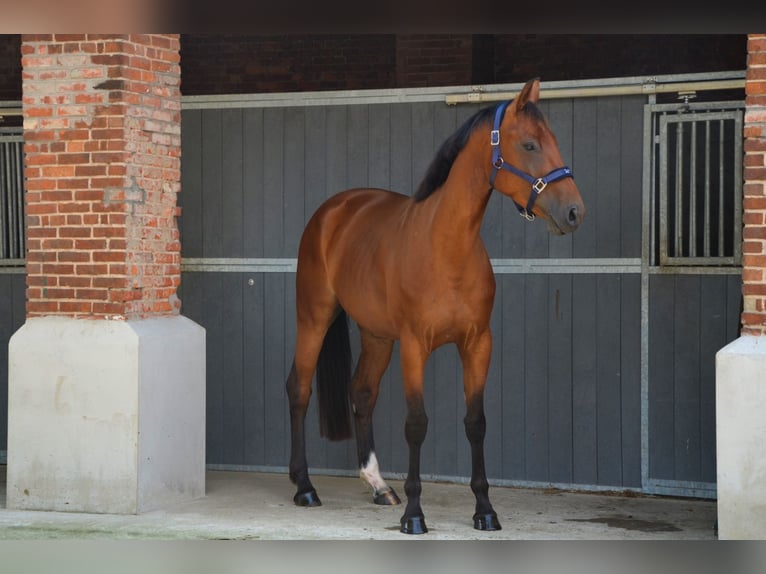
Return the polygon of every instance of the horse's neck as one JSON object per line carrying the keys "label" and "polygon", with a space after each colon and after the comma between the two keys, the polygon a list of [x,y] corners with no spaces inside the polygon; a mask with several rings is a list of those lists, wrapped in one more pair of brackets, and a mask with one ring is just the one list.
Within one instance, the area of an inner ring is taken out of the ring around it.
{"label": "horse's neck", "polygon": [[435,201],[428,207],[433,210],[432,217],[433,232],[432,236],[434,249],[445,253],[459,265],[480,239],[480,231],[483,219],[491,192],[487,176],[490,159],[488,154],[481,153],[481,148],[475,149],[475,141],[469,143],[455,161],[448,177],[441,189],[434,196]]}

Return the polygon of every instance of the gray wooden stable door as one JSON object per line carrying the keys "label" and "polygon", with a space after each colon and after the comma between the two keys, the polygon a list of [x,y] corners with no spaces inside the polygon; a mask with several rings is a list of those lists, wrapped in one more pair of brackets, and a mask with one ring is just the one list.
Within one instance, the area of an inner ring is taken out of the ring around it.
{"label": "gray wooden stable door", "polygon": [[[544,100],[541,105],[559,142],[564,162],[572,168],[588,211],[584,225],[573,236],[551,237],[542,222],[526,223],[509,200],[495,193],[490,200],[482,231],[496,274],[498,287],[492,319],[494,346],[486,394],[488,476],[495,484],[550,485],[590,489],[631,489],[683,493],[687,486],[709,481],[711,452],[709,411],[699,420],[694,440],[699,466],[669,473],[666,441],[670,432],[661,409],[683,410],[684,400],[708,401],[713,376],[712,353],[736,336],[736,275],[688,275],[650,274],[648,189],[645,156],[646,96],[638,95]],[[183,153],[180,227],[183,247],[182,312],[207,328],[207,461],[212,468],[286,471],[289,453],[289,419],[284,385],[292,357],[295,331],[294,269],[302,227],[320,203],[335,192],[355,186],[383,187],[411,194],[441,142],[478,108],[476,104],[448,106],[441,101],[399,101],[395,102],[280,106],[220,105],[185,106],[182,121]],[[426,367],[426,404],[430,423],[422,454],[423,477],[466,480],[470,473],[470,454],[462,423],[464,411],[460,365],[454,347],[443,347],[434,352]],[[374,420],[381,470],[394,476],[406,473],[405,415],[397,346],[384,378]],[[356,464],[353,441],[334,443],[319,438],[314,400],[308,419],[308,461],[314,472],[355,474]],[[678,381],[693,370],[706,382],[695,387],[672,383],[679,392],[666,394],[667,380]],[[670,360],[661,341],[669,337],[674,341]],[[359,339],[352,333],[355,357]]]}

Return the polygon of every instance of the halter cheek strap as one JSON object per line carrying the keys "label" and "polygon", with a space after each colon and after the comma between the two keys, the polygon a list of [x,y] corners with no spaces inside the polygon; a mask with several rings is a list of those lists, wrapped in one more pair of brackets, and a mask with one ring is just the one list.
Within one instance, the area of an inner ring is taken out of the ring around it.
{"label": "halter cheek strap", "polygon": [[571,169],[565,166],[553,170],[544,176],[536,178],[504,161],[501,154],[500,145],[500,126],[505,112],[510,101],[501,104],[497,107],[494,118],[493,128],[490,135],[492,150],[492,160],[493,170],[490,176],[490,189],[494,189],[494,183],[496,176],[500,169],[508,171],[530,183],[532,188],[526,207],[521,206],[513,199],[514,203],[519,211],[520,215],[531,221],[535,219],[532,209],[539,194],[544,190],[548,183],[554,182],[567,177],[573,177]]}

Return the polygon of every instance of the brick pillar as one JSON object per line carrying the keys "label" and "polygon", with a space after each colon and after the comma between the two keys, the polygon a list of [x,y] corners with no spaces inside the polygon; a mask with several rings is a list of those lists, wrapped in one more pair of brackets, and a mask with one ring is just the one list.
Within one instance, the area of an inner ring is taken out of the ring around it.
{"label": "brick pillar", "polygon": [[11,339],[9,358],[8,507],[15,508],[133,513],[204,493],[204,329],[182,316],[176,291],[180,283],[180,244],[177,224],[176,194],[180,191],[180,75],[178,35],[55,35],[22,35],[22,67],[27,223],[27,322]]}
{"label": "brick pillar", "polygon": [[748,37],[748,66],[746,78],[746,89],[744,181],[743,278],[743,297],[742,334],[766,335],[766,35],[753,34]]}
{"label": "brick pillar", "polygon": [[716,358],[717,476],[719,539],[762,539],[766,538],[766,436],[766,34],[749,34],[748,39],[744,149],[743,307],[741,337],[719,351]]}
{"label": "brick pillar", "polygon": [[23,36],[22,50],[28,229],[28,316],[57,315],[122,319],[177,314],[181,306],[175,293],[180,281],[180,245],[176,223],[176,195],[180,189],[180,90],[179,37],[162,35],[111,37],[80,35],[49,36]]}

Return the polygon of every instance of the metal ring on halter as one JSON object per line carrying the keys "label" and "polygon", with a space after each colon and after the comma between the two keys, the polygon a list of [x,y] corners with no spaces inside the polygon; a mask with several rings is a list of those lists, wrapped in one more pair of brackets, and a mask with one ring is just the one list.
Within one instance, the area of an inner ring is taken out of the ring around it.
{"label": "metal ring on halter", "polygon": [[539,195],[545,188],[546,187],[548,182],[544,180],[542,179],[544,178],[538,178],[532,185],[532,189]]}

